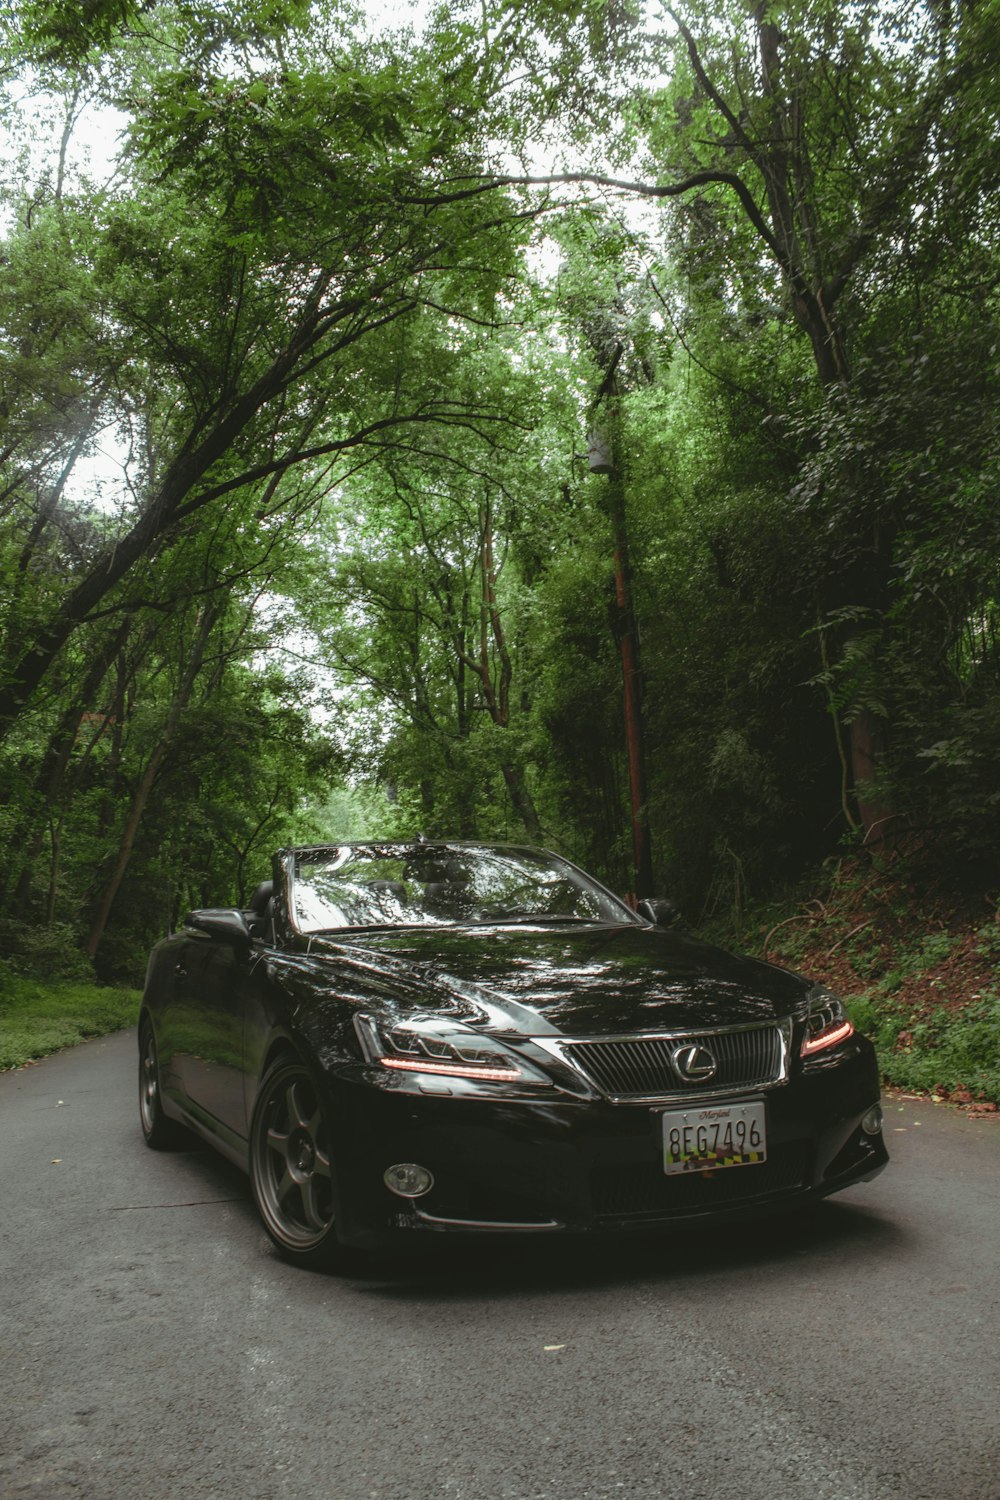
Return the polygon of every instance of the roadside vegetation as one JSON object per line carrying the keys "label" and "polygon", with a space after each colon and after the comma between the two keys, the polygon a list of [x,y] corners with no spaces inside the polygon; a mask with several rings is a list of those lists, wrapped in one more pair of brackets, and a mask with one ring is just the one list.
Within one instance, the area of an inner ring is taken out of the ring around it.
{"label": "roadside vegetation", "polygon": [[139,991],[97,985],[92,981],[61,979],[47,981],[16,974],[5,964],[0,964],[0,1070],[21,1067],[48,1054],[92,1038],[108,1034],[134,1024],[138,1013]]}
{"label": "roadside vegetation", "polygon": [[978,888],[961,890],[944,887],[926,859],[897,853],[874,863],[868,858],[837,859],[796,898],[764,904],[711,922],[703,934],[811,975],[846,998],[854,1025],[875,1041],[885,1084],[956,1104],[973,1114],[996,1114],[1000,1098],[1000,917],[996,897],[986,898]]}
{"label": "roadside vegetation", "polygon": [[123,985],[97,984],[91,964],[79,953],[78,934],[59,923],[46,927],[0,921],[0,1071],[21,1067],[56,1051],[136,1024],[141,990]]}

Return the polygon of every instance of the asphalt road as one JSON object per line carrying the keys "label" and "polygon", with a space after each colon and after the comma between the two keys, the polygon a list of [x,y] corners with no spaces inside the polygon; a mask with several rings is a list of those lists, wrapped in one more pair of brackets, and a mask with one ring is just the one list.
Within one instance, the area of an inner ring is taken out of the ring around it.
{"label": "asphalt road", "polygon": [[480,1244],[420,1263],[386,1262],[348,1280],[297,1272],[279,1262],[258,1226],[243,1178],[207,1152],[160,1156],[143,1147],[135,1112],[135,1035],[125,1032],[0,1077],[0,1496],[66,1500],[618,1500],[1000,1500],[998,1253],[1000,1241],[1000,1124],[969,1120],[932,1104],[892,1101],[887,1113],[892,1166],[875,1182],[840,1195],[802,1219],[730,1231],[589,1246]]}

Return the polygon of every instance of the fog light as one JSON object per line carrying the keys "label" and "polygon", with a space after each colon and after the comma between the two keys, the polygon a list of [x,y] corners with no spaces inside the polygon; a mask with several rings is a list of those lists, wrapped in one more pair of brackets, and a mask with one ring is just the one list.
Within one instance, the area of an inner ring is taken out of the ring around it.
{"label": "fog light", "polygon": [[412,1163],[400,1163],[391,1166],[384,1172],[384,1181],[389,1190],[399,1196],[412,1199],[422,1196],[429,1192],[433,1186],[434,1180],[430,1171],[420,1165]]}
{"label": "fog light", "polygon": [[877,1135],[881,1132],[883,1124],[883,1113],[880,1105],[876,1104],[863,1115],[861,1124],[864,1132],[871,1136]]}

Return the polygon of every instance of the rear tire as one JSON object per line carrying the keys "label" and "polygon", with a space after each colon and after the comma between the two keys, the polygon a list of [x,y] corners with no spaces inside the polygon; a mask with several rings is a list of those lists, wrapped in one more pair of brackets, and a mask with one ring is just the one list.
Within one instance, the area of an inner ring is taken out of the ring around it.
{"label": "rear tire", "polygon": [[249,1161],[254,1200],[266,1231],[285,1260],[307,1269],[332,1269],[345,1266],[345,1252],[336,1234],[334,1170],[329,1125],[318,1088],[310,1071],[298,1061],[286,1057],[275,1062],[262,1079],[251,1123]]}
{"label": "rear tire", "polygon": [[166,1116],[162,1107],[157,1049],[151,1024],[147,1018],[141,1024],[139,1038],[139,1102],[140,1122],[146,1144],[153,1150],[168,1150],[191,1149],[195,1139],[183,1126]]}

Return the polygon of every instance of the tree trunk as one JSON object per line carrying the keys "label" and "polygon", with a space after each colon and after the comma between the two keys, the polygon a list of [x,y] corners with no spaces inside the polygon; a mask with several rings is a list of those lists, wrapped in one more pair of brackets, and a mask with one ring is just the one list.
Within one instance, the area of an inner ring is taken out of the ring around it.
{"label": "tree trunk", "polygon": [[61,847],[61,830],[58,822],[54,816],[50,822],[50,834],[51,846],[49,878],[45,914],[45,925],[50,926],[54,923]]}
{"label": "tree trunk", "polygon": [[510,761],[504,760],[501,764],[501,770],[514,810],[523,823],[529,838],[534,843],[541,843],[544,837],[542,827],[522,769]]}
{"label": "tree trunk", "polygon": [[642,681],[638,629],[633,606],[625,493],[625,473],[626,461],[618,407],[619,391],[612,371],[609,392],[609,418],[611,425],[612,466],[608,478],[608,504],[613,533],[616,604],[615,629],[622,667],[624,725],[628,765],[634,880],[634,893],[639,899],[653,895],[651,848],[646,789],[644,735],[642,719]]}
{"label": "tree trunk", "polygon": [[[510,687],[513,676],[513,663],[506,637],[497,594],[498,573],[494,551],[493,504],[488,492],[479,511],[479,563],[480,585],[479,650],[478,659],[466,654],[461,657],[478,677],[485,707],[495,725],[505,730],[510,730]],[[542,842],[544,836],[540,820],[522,767],[505,757],[499,766],[514,809],[532,842]],[[500,666],[494,679],[494,663]]]}
{"label": "tree trunk", "polygon": [[0,885],[0,905],[4,905],[7,891],[13,891],[10,905],[13,910],[22,910],[30,890],[33,863],[39,852],[46,833],[46,823],[39,820],[42,814],[50,815],[62,800],[71,756],[84,715],[95,696],[112,662],[124,646],[131,624],[127,621],[108,637],[100,651],[96,653],[73,701],[63,714],[50,740],[40,766],[24,812],[16,825],[8,844],[11,855],[6,882]]}
{"label": "tree trunk", "polygon": [[890,804],[876,793],[872,795],[872,785],[880,769],[885,750],[885,725],[883,720],[868,710],[861,710],[850,725],[850,742],[854,797],[865,834],[865,843],[869,846],[876,846],[885,842],[889,835],[892,812]]}
{"label": "tree trunk", "polygon": [[133,851],[138,830],[158,772],[189,701],[202,664],[208,639],[218,615],[218,608],[210,607],[200,613],[187,666],[170,705],[163,732],[152,752],[134,794],[122,834],[114,866],[100,899],[83,950],[87,957],[94,958]]}
{"label": "tree trunk", "polygon": [[129,572],[185,516],[207,502],[207,498],[188,496],[252,421],[255,415],[287,386],[297,365],[321,334],[320,300],[329,279],[325,274],[318,276],[296,331],[263,374],[198,443],[193,433],[170,465],[159,488],[130,530],[114,542],[63,600],[51,621],[38,632],[30,645],[7,661],[1,674],[7,680],[0,694],[0,741],[6,736],[69,638],[83,624]]}

